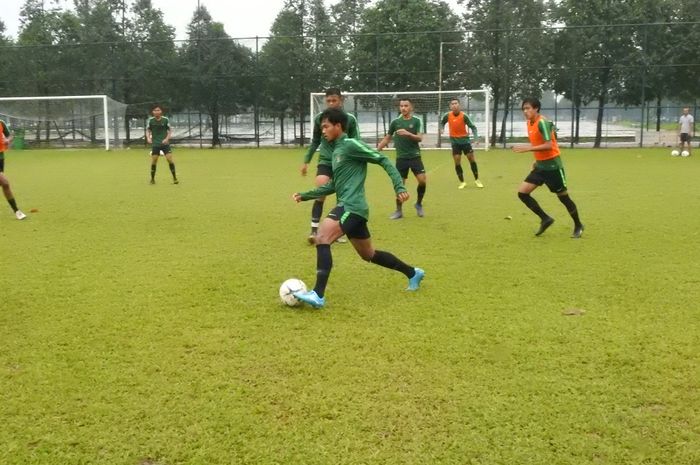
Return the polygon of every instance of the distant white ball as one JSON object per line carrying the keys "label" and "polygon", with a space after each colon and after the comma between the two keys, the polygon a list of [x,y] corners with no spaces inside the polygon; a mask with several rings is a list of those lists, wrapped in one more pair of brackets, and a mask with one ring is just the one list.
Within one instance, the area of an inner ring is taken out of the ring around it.
{"label": "distant white ball", "polygon": [[300,280],[295,278],[285,280],[280,287],[279,291],[279,295],[281,300],[286,306],[294,307],[298,306],[302,303],[294,297],[293,293],[301,291],[307,291],[307,287],[304,282]]}
{"label": "distant white ball", "polygon": [[691,154],[687,151],[682,151],[681,154],[682,157],[687,157]]}
{"label": "distant white ball", "polygon": [[671,155],[675,157],[680,155],[680,152],[677,150],[672,150]]}

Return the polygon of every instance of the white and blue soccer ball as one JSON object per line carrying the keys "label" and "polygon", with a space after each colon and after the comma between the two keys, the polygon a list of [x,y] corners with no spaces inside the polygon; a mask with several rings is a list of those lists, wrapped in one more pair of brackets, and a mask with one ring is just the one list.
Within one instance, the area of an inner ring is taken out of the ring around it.
{"label": "white and blue soccer ball", "polygon": [[684,157],[688,157],[690,155],[689,151],[685,151],[685,150],[681,152],[681,156]]}
{"label": "white and blue soccer ball", "polygon": [[679,151],[674,149],[674,150],[671,151],[671,156],[672,156],[676,157],[680,155],[680,152]]}
{"label": "white and blue soccer ball", "polygon": [[295,278],[291,278],[284,281],[280,287],[279,291],[279,295],[282,302],[286,305],[290,307],[298,307],[301,303],[293,294],[300,291],[305,292],[307,291],[307,287],[304,282],[299,279]]}

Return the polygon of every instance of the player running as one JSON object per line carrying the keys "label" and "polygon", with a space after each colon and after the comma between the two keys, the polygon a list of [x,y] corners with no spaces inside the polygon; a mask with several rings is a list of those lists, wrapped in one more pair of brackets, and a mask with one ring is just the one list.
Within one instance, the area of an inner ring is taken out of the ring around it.
{"label": "player running", "polygon": [[150,184],[155,184],[156,167],[161,153],[165,156],[168,161],[174,184],[178,184],[179,182],[176,175],[176,171],[171,148],[169,144],[172,133],[169,123],[169,119],[163,115],[163,111],[161,105],[156,105],[151,108],[152,117],[147,121],[146,136],[146,142],[151,145],[151,177]]}
{"label": "player running", "polygon": [[[311,143],[305,155],[301,170],[302,176],[306,176],[309,164],[311,161],[316,150],[320,148],[319,156],[315,181],[315,185],[318,187],[322,186],[333,178],[333,173],[331,157],[333,150],[333,142],[328,141],[322,137],[321,122],[320,118],[322,113],[319,113],[314,119],[313,134]],[[320,197],[315,200],[312,206],[311,215],[311,231],[308,239],[309,245],[314,245],[316,236],[321,219],[325,197]],[[328,88],[325,93],[325,102],[327,108],[342,109],[343,101],[341,91],[337,88]],[[359,130],[356,118],[352,114],[346,113],[348,117],[348,122],[347,133],[348,137],[360,140]]]}
{"label": "player running", "polygon": [[26,218],[26,216],[18,207],[8,180],[4,173],[4,151],[8,149],[12,141],[13,137],[8,126],[4,121],[0,120],[0,185],[2,188],[4,196],[9,204],[18,220],[22,220]]}
{"label": "player running", "polygon": [[[422,202],[426,189],[426,175],[421,156],[421,150],[419,145],[423,137],[423,125],[421,120],[413,115],[413,105],[411,100],[407,98],[402,98],[399,103],[401,116],[391,121],[388,132],[376,147],[379,151],[383,150],[393,138],[396,152],[396,167],[405,185],[408,175],[409,169],[412,171],[418,183],[417,190],[417,200],[415,206],[418,217],[424,217]],[[395,211],[389,219],[399,219],[403,217],[402,204],[397,198]]]}
{"label": "player running", "polygon": [[441,121],[441,128],[448,124],[452,148],[452,153],[455,166],[455,171],[460,182],[459,189],[463,189],[467,186],[464,181],[463,170],[461,164],[461,155],[464,154],[468,159],[475,181],[475,185],[479,188],[484,188],[483,184],[479,179],[478,168],[475,159],[473,147],[471,142],[477,143],[477,128],[470,119],[460,108],[460,102],[458,98],[453,98],[450,102],[450,111],[444,115]]}
{"label": "player running", "polygon": [[535,235],[539,236],[554,223],[554,219],[545,213],[535,199],[531,197],[530,193],[543,184],[547,185],[551,192],[556,193],[561,203],[566,207],[574,222],[574,229],[571,238],[580,238],[585,227],[580,221],[576,205],[568,195],[566,178],[556,138],[556,131],[553,123],[539,114],[541,106],[540,101],[536,98],[525,98],[522,103],[522,110],[527,122],[528,137],[530,141],[530,145],[514,145],[512,151],[519,153],[534,151],[535,162],[532,170],[520,186],[518,192],[518,196],[525,205],[541,218],[541,224]]}
{"label": "player running", "polygon": [[407,290],[414,291],[418,289],[425,273],[422,269],[409,266],[390,253],[374,249],[367,226],[369,210],[365,194],[365,184],[368,163],[379,164],[387,173],[391,179],[399,202],[405,202],[409,197],[398,172],[387,157],[371,149],[363,143],[347,136],[346,132],[348,125],[348,117],[341,109],[331,108],[324,111],[320,118],[323,135],[329,142],[335,142],[332,157],[333,178],[324,185],[310,191],[293,194],[293,199],[297,202],[309,200],[336,193],[337,205],[321,223],[316,236],[317,262],[316,286],[310,291],[293,293],[296,298],[316,308],[322,308],[325,303],[325,291],[332,266],[331,244],[342,235],[346,235],[359,255],[365,260],[402,273],[409,279]]}

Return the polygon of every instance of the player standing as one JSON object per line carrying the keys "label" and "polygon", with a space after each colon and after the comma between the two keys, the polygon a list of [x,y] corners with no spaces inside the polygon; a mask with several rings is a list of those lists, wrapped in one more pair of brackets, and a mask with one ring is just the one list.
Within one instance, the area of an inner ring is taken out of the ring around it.
{"label": "player standing", "polygon": [[409,197],[399,174],[388,158],[373,150],[363,143],[351,138],[346,134],[348,119],[346,114],[341,110],[333,108],[324,111],[320,118],[323,135],[329,142],[335,142],[332,157],[333,178],[324,185],[310,191],[293,194],[293,199],[297,202],[313,199],[336,193],[337,205],[322,222],[316,236],[317,268],[315,288],[311,291],[293,293],[296,298],[318,309],[325,304],[325,290],[332,267],[331,244],[344,234],[348,237],[358,254],[366,261],[403,273],[409,280],[408,290],[414,291],[418,289],[425,273],[422,269],[409,266],[390,253],[374,249],[367,226],[369,210],[365,194],[365,184],[368,163],[379,164],[391,178],[398,202],[405,202]]}
{"label": "player standing", "polygon": [[4,151],[9,148],[10,144],[12,141],[13,137],[8,126],[4,121],[0,120],[0,185],[2,188],[4,196],[9,204],[18,220],[22,220],[26,218],[26,216],[18,207],[8,180],[4,173]]}
{"label": "player standing", "polygon": [[[461,164],[461,155],[463,154],[468,158],[475,181],[475,185],[479,188],[484,188],[483,184],[479,179],[478,169],[471,141],[476,143],[478,135],[476,127],[470,119],[460,108],[460,102],[458,98],[454,98],[450,100],[450,112],[444,115],[441,121],[441,128],[448,124],[451,142],[453,159],[457,176],[460,182],[459,189],[463,189],[467,186],[464,181],[463,170]],[[472,138],[468,129],[471,129]]]}
{"label": "player standing", "polygon": [[146,142],[151,145],[151,178],[150,183],[155,184],[156,167],[161,154],[165,155],[172,175],[174,185],[179,183],[176,175],[176,171],[171,148],[169,144],[172,133],[169,123],[169,119],[163,115],[163,111],[161,105],[154,105],[151,110],[152,117],[147,121],[146,136]]}
{"label": "player standing", "polygon": [[[314,119],[313,133],[311,143],[305,155],[301,170],[302,176],[306,176],[309,164],[311,161],[315,152],[320,146],[319,157],[315,181],[315,185],[319,187],[327,183],[333,176],[331,156],[333,151],[333,142],[328,141],[322,137],[321,122],[320,118],[322,113],[319,113]],[[311,215],[311,231],[308,239],[309,245],[314,245],[316,236],[321,219],[325,197],[320,197],[315,200],[312,206]],[[327,108],[342,109],[343,101],[341,91],[337,88],[328,88],[325,93],[325,102]],[[359,140],[360,136],[357,121],[353,114],[345,113],[348,117],[348,122],[347,133],[348,137]]]}
{"label": "player standing", "polygon": [[541,103],[537,98],[525,98],[522,103],[522,110],[525,115],[530,145],[514,145],[512,151],[519,153],[534,151],[535,162],[532,170],[520,186],[518,192],[518,196],[525,205],[541,218],[541,223],[539,229],[535,235],[539,236],[554,223],[554,219],[545,213],[535,199],[530,194],[539,186],[546,184],[550,191],[557,194],[559,200],[566,207],[574,222],[574,227],[572,238],[580,238],[585,227],[580,221],[576,205],[568,195],[566,177],[557,142],[554,124],[539,114]]}
{"label": "player standing", "polygon": [[[413,105],[411,99],[405,98],[400,100],[399,107],[401,115],[390,123],[389,131],[377,145],[379,151],[383,150],[393,138],[396,152],[396,167],[405,185],[410,168],[418,182],[417,191],[417,200],[415,206],[418,217],[424,217],[422,202],[426,189],[426,175],[421,156],[421,150],[419,144],[423,137],[423,125],[421,120],[413,115]],[[402,202],[397,199],[396,204],[396,210],[389,219],[399,219],[403,217],[402,208]]]}
{"label": "player standing", "polygon": [[689,108],[683,108],[683,113],[679,119],[679,126],[680,148],[681,152],[683,152],[685,144],[687,143],[687,150],[690,155],[691,153],[691,140],[692,128],[694,124],[694,120],[693,115],[689,114]]}

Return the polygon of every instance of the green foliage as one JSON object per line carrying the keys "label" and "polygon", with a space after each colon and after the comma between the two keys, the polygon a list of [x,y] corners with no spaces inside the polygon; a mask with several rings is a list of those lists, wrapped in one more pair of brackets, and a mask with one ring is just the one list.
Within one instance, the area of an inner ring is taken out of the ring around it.
{"label": "green foliage", "polygon": [[0,210],[2,298],[0,322],[0,464],[197,465],[230,464],[654,464],[694,465],[700,462],[699,340],[697,264],[700,197],[689,194],[700,175],[698,159],[671,158],[666,149],[563,151],[571,192],[587,227],[583,240],[569,239],[571,224],[562,205],[544,187],[533,194],[558,221],[540,238],[533,237],[537,219],[518,201],[514,190],[531,165],[531,156],[498,151],[476,153],[485,189],[460,189],[447,151],[425,151],[428,180],[424,219],[410,213],[400,222],[386,219],[394,207],[391,187],[381,168],[369,167],[370,228],[374,245],[428,271],[421,291],[408,294],[404,276],[362,261],[348,244],[333,245],[334,266],[323,311],[286,309],[278,302],[277,287],[293,275],[313,285],[316,253],[305,242],[311,204],[294,205],[290,194],[312,186],[312,179],[297,176],[301,150],[202,151],[176,148],[175,157],[182,183],[174,187],[162,159],[155,186],[148,185],[149,158],[144,151],[31,151],[7,154],[6,170],[21,208],[40,210],[22,222],[15,220],[7,206]]}

